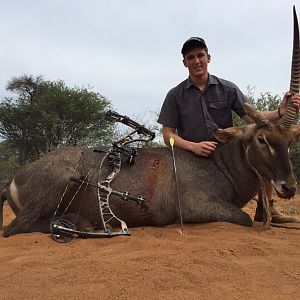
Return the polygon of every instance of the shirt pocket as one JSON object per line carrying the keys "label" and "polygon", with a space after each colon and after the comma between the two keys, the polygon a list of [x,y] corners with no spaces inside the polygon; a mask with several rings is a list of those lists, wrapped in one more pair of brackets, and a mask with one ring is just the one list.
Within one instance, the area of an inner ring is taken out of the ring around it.
{"label": "shirt pocket", "polygon": [[232,126],[231,123],[232,123],[231,118],[231,110],[228,101],[219,101],[215,102],[209,102],[208,105],[208,110],[211,117],[214,122],[221,128],[226,128]]}

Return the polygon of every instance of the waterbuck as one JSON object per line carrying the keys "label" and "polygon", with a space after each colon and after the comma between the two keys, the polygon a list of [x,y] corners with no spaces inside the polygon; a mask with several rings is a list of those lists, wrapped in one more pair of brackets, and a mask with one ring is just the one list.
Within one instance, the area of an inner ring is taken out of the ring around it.
{"label": "waterbuck", "polygon": [[[288,153],[290,143],[299,139],[300,133],[300,125],[292,125],[287,128],[284,124],[284,119],[277,123],[272,123],[262,117],[260,113],[248,105],[244,105],[247,112],[257,123],[243,126],[216,130],[215,136],[225,144],[219,147],[210,158],[203,158],[185,151],[175,149],[183,222],[207,222],[222,221],[235,223],[246,226],[252,226],[252,219],[240,209],[249,202],[259,189],[259,182],[257,174],[271,182],[278,195],[283,198],[290,198],[295,194],[296,186]],[[72,176],[83,178],[89,172],[89,182],[96,184],[98,173],[98,163],[103,154],[95,153],[91,150],[86,150],[82,153],[79,148],[61,148],[50,153],[37,161],[30,164],[16,174],[7,191],[8,202],[17,215],[5,231],[4,237],[19,233],[36,231],[49,232],[50,221],[67,185],[61,209],[65,207],[78,188],[78,183],[69,183]],[[121,172],[112,184],[115,190],[129,190],[132,194],[144,195],[145,201],[143,205],[123,201],[119,197],[112,195],[110,204],[113,211],[130,226],[142,226],[149,225],[160,226],[175,223],[179,216],[173,172],[172,159],[168,148],[148,148],[140,150],[135,164],[131,166],[125,164]],[[96,187],[82,187],[77,194],[76,198],[68,209],[68,213],[77,213],[84,193],[84,202],[80,210],[80,215],[95,225],[100,225],[98,205],[96,199]],[[103,179],[109,172],[110,168],[104,163],[99,174]]]}
{"label": "waterbuck", "polygon": [[[252,221],[249,215],[241,210],[262,188],[269,190],[271,185],[281,198],[290,198],[295,194],[296,184],[288,152],[289,145],[300,138],[300,125],[291,125],[296,113],[295,109],[290,102],[282,119],[278,122],[271,122],[264,118],[260,112],[245,103],[245,111],[256,123],[225,129],[219,129],[214,132],[217,139],[224,143],[207,159],[185,151],[175,150],[178,180],[178,190],[181,201],[181,210],[183,222],[214,222],[219,221],[230,222],[246,226],[252,226]],[[80,216],[90,222],[91,226],[102,226],[99,217],[99,207],[97,201],[97,189],[91,186],[80,186],[75,182],[70,182],[71,177],[84,178],[96,186],[98,178],[105,178],[110,171],[110,166],[104,163],[99,171],[99,164],[104,154],[95,153],[91,150],[83,150],[75,148],[62,148],[51,152],[37,161],[28,165],[18,172],[9,186],[1,195],[0,224],[2,228],[2,210],[5,191],[9,203],[16,216],[3,233],[6,237],[19,233],[38,231],[49,232],[51,219],[60,202],[62,212],[67,206],[69,214],[77,214],[80,207]],[[136,195],[142,195],[146,198],[142,205],[125,201],[112,194],[110,204],[113,212],[130,226],[162,226],[176,222],[179,216],[176,188],[174,177],[172,157],[168,148],[146,148],[140,149],[134,165],[123,164],[122,170],[113,183],[113,189],[121,191],[128,191]],[[299,93],[300,65],[299,33],[298,26],[294,25],[294,45],[290,93]],[[69,207],[70,199],[76,196]]]}

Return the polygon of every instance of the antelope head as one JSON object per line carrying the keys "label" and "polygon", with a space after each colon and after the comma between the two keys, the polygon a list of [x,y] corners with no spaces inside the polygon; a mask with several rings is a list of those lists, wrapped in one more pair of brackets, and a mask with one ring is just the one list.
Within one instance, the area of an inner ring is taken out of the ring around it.
{"label": "antelope head", "polygon": [[[296,187],[296,181],[293,174],[291,162],[289,156],[289,147],[291,143],[299,140],[300,134],[300,125],[292,125],[296,115],[297,111],[289,99],[285,113],[280,122],[271,122],[262,115],[262,113],[254,109],[250,104],[246,103],[244,105],[245,112],[253,119],[255,123],[250,125],[229,128],[224,130],[218,128],[214,133],[217,139],[223,142],[227,142],[233,140],[240,140],[244,147],[247,161],[253,170],[260,176],[269,180],[280,198],[290,198],[295,195]],[[300,56],[299,33],[299,27],[295,7],[293,8],[294,24],[294,34],[290,89],[291,94],[299,93],[300,77]]]}
{"label": "antelope head", "polygon": [[215,130],[214,134],[218,140],[224,143],[232,141],[239,141],[243,146],[246,160],[252,170],[258,175],[270,181],[279,197],[284,198],[290,198],[295,195],[296,187],[296,181],[293,173],[292,166],[289,156],[289,147],[291,143],[299,140],[300,134],[300,125],[293,125],[287,129],[283,124],[270,122],[262,114],[247,103],[244,106],[246,112],[256,123],[247,125]]}

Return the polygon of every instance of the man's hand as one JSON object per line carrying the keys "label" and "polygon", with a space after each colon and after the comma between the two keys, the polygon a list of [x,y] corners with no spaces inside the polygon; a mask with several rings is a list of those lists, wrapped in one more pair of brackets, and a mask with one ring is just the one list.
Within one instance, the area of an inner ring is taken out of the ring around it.
{"label": "man's hand", "polygon": [[[290,92],[286,92],[282,100],[281,101],[280,106],[280,110],[281,114],[284,114],[288,101],[288,100],[291,95],[291,93]],[[297,110],[299,110],[300,106],[300,94],[294,94],[291,99],[292,104],[296,107]]]}
{"label": "man's hand", "polygon": [[191,147],[192,152],[196,154],[204,157],[208,157],[216,148],[216,145],[219,143],[212,141],[202,141],[204,142],[194,143],[193,142],[192,149]]}
{"label": "man's hand", "polygon": [[175,128],[174,128],[163,126],[163,129],[162,129],[164,141],[166,145],[170,145],[170,137],[173,137],[174,141],[175,141],[174,146],[181,149],[185,150],[190,151],[200,156],[207,157],[216,149],[217,142],[212,141],[194,142],[188,141],[178,136],[176,132]]}

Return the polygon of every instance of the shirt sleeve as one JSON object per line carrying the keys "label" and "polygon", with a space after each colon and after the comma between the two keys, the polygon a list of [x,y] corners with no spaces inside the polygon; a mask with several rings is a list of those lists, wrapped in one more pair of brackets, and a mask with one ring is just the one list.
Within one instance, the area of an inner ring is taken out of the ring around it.
{"label": "shirt sleeve", "polygon": [[246,114],[243,107],[243,103],[247,101],[247,99],[246,97],[235,84],[234,87],[234,100],[232,104],[232,110],[236,113],[241,117],[242,117]]}
{"label": "shirt sleeve", "polygon": [[165,99],[160,112],[157,122],[167,127],[176,128],[178,127],[179,114],[178,107],[176,102],[176,98],[174,94],[171,89],[171,91],[169,91]]}

